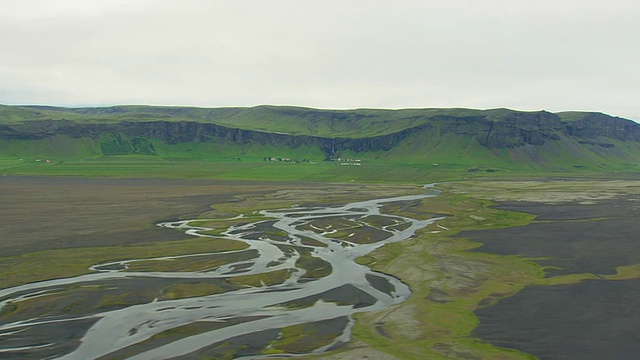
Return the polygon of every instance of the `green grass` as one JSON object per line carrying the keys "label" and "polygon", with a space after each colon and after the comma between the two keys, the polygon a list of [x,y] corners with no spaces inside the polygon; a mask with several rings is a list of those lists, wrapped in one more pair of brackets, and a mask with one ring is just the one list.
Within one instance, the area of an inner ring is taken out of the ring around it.
{"label": "green grass", "polygon": [[[8,157],[0,157],[0,175],[75,176],[125,178],[168,178],[284,181],[339,182],[408,183],[427,183],[441,181],[477,178],[504,178],[542,176],[590,176],[599,177],[606,174],[609,170],[594,167],[551,170],[542,170],[533,168],[511,169],[444,164],[432,165],[394,163],[381,160],[366,161],[360,166],[342,166],[335,162],[319,161],[312,163],[293,163],[235,159],[195,160],[173,160],[147,155],[127,155],[81,160],[61,160],[53,159],[53,163],[46,163],[40,159],[19,159]],[[638,170],[631,167],[618,169],[633,172]]]}
{"label": "green grass", "polygon": [[0,141],[0,158],[29,161],[52,159],[75,160],[97,157],[102,155],[96,145],[96,141],[86,138],[74,138],[64,135],[58,135],[51,138],[47,138],[39,140],[10,140]]}
{"label": "green grass", "polygon": [[[283,180],[332,181],[341,182],[353,180],[376,180],[382,178],[384,173],[392,174],[398,167],[393,165],[375,164],[358,168],[352,167],[341,167],[333,162],[318,161],[314,164],[310,163],[291,163],[279,162],[223,160],[214,161],[194,160],[184,160],[180,161],[168,160],[153,156],[137,155],[139,156],[117,156],[99,159],[57,162],[51,163],[10,159],[3,159],[0,163],[0,173],[11,175],[32,175],[110,177],[141,177],[226,179],[237,180]],[[416,173],[415,179],[421,177],[423,173]],[[393,178],[389,181],[398,180]]]}

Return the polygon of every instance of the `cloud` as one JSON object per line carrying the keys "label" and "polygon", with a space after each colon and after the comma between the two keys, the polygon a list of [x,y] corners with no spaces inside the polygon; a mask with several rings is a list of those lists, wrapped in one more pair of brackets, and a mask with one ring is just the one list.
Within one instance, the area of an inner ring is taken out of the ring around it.
{"label": "cloud", "polygon": [[91,1],[73,0],[27,0],[21,1],[11,0],[3,2],[3,14],[0,16],[6,19],[29,20],[56,19],[61,19],[77,17],[101,17],[110,12],[128,12],[143,9],[151,4],[150,0],[95,0]]}
{"label": "cloud", "polygon": [[598,110],[640,119],[639,91],[640,71],[636,69],[640,54],[634,42],[640,35],[636,20],[640,14],[640,5],[633,1],[611,0],[604,7],[600,1],[499,0],[403,1],[392,4],[386,1],[288,0],[78,1],[10,0],[0,16],[0,102],[76,105],[131,103],[231,106],[271,103],[324,107],[511,107],[523,109],[575,110]]}

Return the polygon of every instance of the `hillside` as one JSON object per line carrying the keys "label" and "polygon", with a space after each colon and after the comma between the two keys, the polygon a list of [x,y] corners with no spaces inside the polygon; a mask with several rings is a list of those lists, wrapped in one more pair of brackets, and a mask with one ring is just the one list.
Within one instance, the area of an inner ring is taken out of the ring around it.
{"label": "hillside", "polygon": [[208,108],[136,106],[119,106],[99,108],[65,108],[34,106],[0,106],[0,153],[3,159],[20,159],[24,161],[45,158],[66,161],[122,156],[149,156],[162,159],[263,161],[272,157],[310,161],[332,160],[346,158],[411,166],[435,166],[465,169],[469,171],[503,169],[507,170],[532,169],[567,171],[586,168],[599,171],[636,170],[640,161],[640,123],[599,113],[571,112],[554,114],[545,111],[523,112],[506,109],[481,110],[463,109],[413,109],[391,110],[368,109],[346,110],[326,110],[292,107],[262,106],[247,108]]}

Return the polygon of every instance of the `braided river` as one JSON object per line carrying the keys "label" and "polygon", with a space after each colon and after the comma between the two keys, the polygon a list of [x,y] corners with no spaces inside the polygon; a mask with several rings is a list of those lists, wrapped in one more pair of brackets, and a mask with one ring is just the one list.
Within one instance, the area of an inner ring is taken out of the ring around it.
{"label": "braided river", "polygon": [[[284,209],[259,211],[260,217],[242,216],[230,220],[238,220],[238,224],[218,231],[208,225],[217,219],[199,219],[165,222],[157,225],[210,241],[229,239],[244,243],[247,247],[240,250],[109,262],[92,266],[89,274],[22,285],[0,290],[0,359],[100,359],[258,358],[301,355],[326,351],[349,341],[355,313],[377,310],[402,302],[412,293],[400,279],[375,271],[354,261],[386,244],[405,240],[415,236],[415,232],[442,218],[423,220],[382,213],[384,205],[419,201],[427,197],[437,196],[439,192],[428,185],[423,194],[361,201],[338,206],[296,206]],[[172,296],[157,297],[158,289],[172,289]],[[211,264],[193,271],[187,269],[198,264]],[[235,279],[263,279],[250,284]],[[189,295],[179,296],[179,291],[189,291]],[[190,286],[197,287],[198,291],[188,290]]]}

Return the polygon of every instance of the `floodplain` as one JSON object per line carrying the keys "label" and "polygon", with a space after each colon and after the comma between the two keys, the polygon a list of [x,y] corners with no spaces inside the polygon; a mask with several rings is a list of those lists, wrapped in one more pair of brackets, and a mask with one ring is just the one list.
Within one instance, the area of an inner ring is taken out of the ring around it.
{"label": "floodplain", "polygon": [[[405,241],[388,243],[356,259],[357,263],[375,270],[380,276],[369,274],[366,281],[382,292],[393,292],[385,276],[400,279],[411,291],[409,298],[387,307],[355,314],[355,324],[351,324],[347,316],[290,325],[237,336],[228,341],[214,343],[190,356],[229,359],[244,356],[294,354],[307,358],[346,359],[527,359],[585,355],[571,350],[591,344],[593,355],[619,348],[620,359],[638,352],[628,337],[638,333],[637,281],[640,276],[635,220],[640,202],[640,180],[627,176],[622,179],[465,180],[438,184],[439,196],[383,204],[380,211],[393,217],[369,215],[361,222],[356,214],[335,218],[300,219],[299,230],[324,235],[333,241],[370,247],[409,226],[401,218],[432,222]],[[424,193],[420,185],[408,184],[276,182],[203,180],[0,176],[2,231],[0,235],[0,290],[41,281],[86,275],[95,271],[94,265],[103,266],[102,270],[117,270],[126,263],[130,272],[205,272],[232,264],[252,261],[257,254],[241,242],[222,238],[223,231],[264,220],[254,233],[237,232],[253,241],[264,235],[286,250],[288,237],[261,210],[286,209],[292,217],[300,206],[313,210],[361,201]],[[78,285],[57,293],[11,302],[0,309],[0,349],[4,358],[39,358],[26,350],[8,351],[21,341],[5,336],[4,325],[27,319],[91,314],[156,301],[178,301],[283,283],[292,277],[288,270],[234,277],[231,281],[203,280],[130,279],[127,284]],[[294,310],[320,302],[357,306],[369,306],[373,300],[354,288],[344,288],[280,305]],[[35,338],[56,335],[70,340],[53,349],[52,355],[73,351],[94,319],[83,317],[67,328],[44,326],[30,335]],[[139,346],[145,348],[162,347],[187,335],[219,330],[221,323],[198,321],[155,335]],[[295,263],[311,283],[332,274],[333,269],[311,252],[300,250]],[[219,238],[212,242],[186,235],[184,230],[156,226],[190,220],[186,225],[207,227],[205,234]],[[607,324],[622,331],[617,343],[593,330],[612,312],[621,319]],[[344,327],[350,328],[350,341],[339,342],[321,354],[306,355],[342,336]],[[128,358],[140,350],[131,346],[104,358]],[[324,246],[312,237],[300,237],[301,244],[317,249]],[[554,328],[560,328],[567,337],[584,328],[582,335],[554,340]],[[235,318],[226,325],[261,320]],[[571,318],[554,314],[594,314]],[[576,295],[587,296],[575,302]]]}

